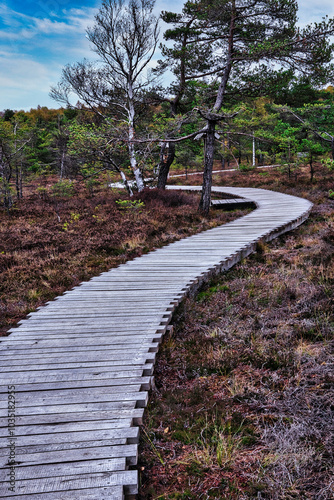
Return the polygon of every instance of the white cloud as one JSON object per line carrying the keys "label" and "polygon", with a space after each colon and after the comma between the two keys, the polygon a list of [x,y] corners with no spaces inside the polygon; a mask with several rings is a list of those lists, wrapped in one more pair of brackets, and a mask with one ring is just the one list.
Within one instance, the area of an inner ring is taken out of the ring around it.
{"label": "white cloud", "polygon": [[0,48],[0,57],[12,57],[12,53],[10,51],[6,50]]}
{"label": "white cloud", "polygon": [[77,25],[77,26],[82,28],[85,29],[90,25],[94,23],[94,18],[98,11],[98,9],[94,8],[86,8],[84,9],[71,9],[68,11],[65,10],[63,11],[66,16],[72,23]]}
{"label": "white cloud", "polygon": [[60,10],[50,18],[41,18],[29,16],[14,11],[0,3],[0,14],[4,28],[0,34],[0,109],[29,109],[39,104],[51,107],[58,107],[57,103],[49,98],[50,87],[55,85],[60,80],[62,68],[68,63],[72,63],[87,57],[94,57],[85,34],[86,27],[94,23],[94,15],[98,9],[89,8]]}
{"label": "white cloud", "polygon": [[50,68],[30,58],[25,58],[11,57],[10,55],[0,52],[0,66],[2,70],[0,74],[0,110],[5,109],[28,109],[35,107],[39,104],[51,107],[58,107],[58,105],[48,97],[50,88],[59,77],[60,71],[59,67]]}
{"label": "white cloud", "polygon": [[31,59],[6,57],[1,56],[0,59],[0,65],[2,69],[0,76],[0,86],[3,88],[9,88],[19,90],[38,90],[47,88],[50,84],[50,77],[47,68],[43,65]]}
{"label": "white cloud", "polygon": [[316,22],[321,22],[322,18],[327,15],[330,17],[334,17],[334,7],[333,0],[321,0],[321,2],[317,2],[313,0],[300,0],[298,3],[299,7],[298,14],[299,24],[303,25],[310,24]]}
{"label": "white cloud", "polygon": [[97,9],[90,8],[63,10],[61,16],[53,14],[52,19],[45,17],[44,18],[29,16],[12,10],[3,4],[0,7],[0,15],[7,29],[0,31],[0,40],[22,41],[24,39],[29,39],[41,35],[46,35],[50,36],[55,35],[82,34],[83,37],[87,26],[93,23],[95,14]]}
{"label": "white cloud", "polygon": [[[8,8],[4,2],[0,3],[0,16],[2,20],[3,28],[0,34],[0,110],[8,108],[15,109],[29,109],[39,104],[51,107],[58,107],[57,103],[49,98],[50,87],[55,85],[61,79],[61,70],[66,64],[81,60],[85,57],[95,60],[96,56],[89,48],[89,42],[84,35],[87,27],[93,26],[95,21],[94,17],[97,12],[96,8],[64,8],[70,1],[60,0],[47,0],[43,2],[36,2],[38,13],[32,17]],[[301,25],[319,21],[326,14],[334,18],[334,0],[323,0],[317,3],[313,0],[299,0],[299,16]],[[162,10],[181,11],[183,3],[178,0],[169,0],[168,4],[162,0],[157,0],[154,12],[157,17]],[[167,26],[161,23],[161,37]],[[156,56],[151,62],[150,67],[155,65]]]}
{"label": "white cloud", "polygon": [[61,34],[68,33],[72,31],[78,32],[77,26],[68,24],[64,22],[54,21],[49,20],[51,19],[35,19],[33,28],[36,34],[45,34],[49,35],[54,34]]}
{"label": "white cloud", "polygon": [[25,14],[14,11],[7,6],[3,3],[1,4],[0,5],[0,14],[2,21],[4,24],[13,28],[20,25],[21,22],[20,19],[26,19],[27,17]]}

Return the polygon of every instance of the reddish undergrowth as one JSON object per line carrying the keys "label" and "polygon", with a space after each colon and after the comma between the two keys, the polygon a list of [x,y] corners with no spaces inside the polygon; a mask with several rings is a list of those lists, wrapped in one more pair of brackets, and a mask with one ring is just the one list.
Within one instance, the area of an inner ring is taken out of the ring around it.
{"label": "reddish undergrowth", "polygon": [[85,280],[150,250],[239,216],[242,212],[229,213],[215,212],[206,219],[197,212],[198,195],[179,192],[160,192],[148,190],[134,197],[134,203],[129,201],[125,193],[107,188],[95,188],[95,195],[90,194],[81,184],[69,185],[65,183],[57,184],[57,179],[49,178],[40,187],[41,179],[32,181],[23,199],[16,203],[9,213],[0,209],[0,335],[4,333],[38,306]]}
{"label": "reddish undergrowth", "polygon": [[334,274],[334,202],[327,194],[333,186],[333,178],[319,166],[317,180],[310,185],[307,170],[300,172],[297,182],[272,170],[264,175],[258,171],[215,177],[217,183],[270,188],[309,198],[315,204],[309,220],[298,229],[269,244],[259,243],[257,252],[202,290],[195,299],[187,299],[176,314],[173,334],[164,340],[155,369],[156,389],[152,394],[143,428],[139,468],[141,481],[140,499],[310,499],[325,500],[334,498],[333,480],[334,404],[333,388]]}
{"label": "reddish undergrowth", "polygon": [[[333,187],[333,178],[318,165],[315,183],[310,184],[307,170],[299,172],[297,178],[289,178],[276,170],[215,174],[215,184],[269,188],[306,197],[315,203],[310,219],[298,229],[267,245],[260,243],[256,253],[201,291],[196,299],[187,299],[176,315],[174,333],[163,342],[155,370],[156,388],[153,392],[143,427],[139,468],[141,484],[139,499],[311,499],[328,500],[333,498],[333,327],[333,297],[334,201],[327,195]],[[36,191],[38,181],[31,183],[30,193],[8,213],[0,212],[0,298],[1,332],[5,331],[37,306],[86,279],[156,247],[233,218],[242,214],[216,212],[206,220],[197,213],[198,197],[177,193],[140,195],[145,205],[123,206],[115,202],[126,199],[126,194],[100,188],[91,197],[78,183],[71,197],[54,196],[49,179],[44,188]],[[201,177],[192,176],[186,181],[183,177],[174,182],[193,184],[200,183]]]}

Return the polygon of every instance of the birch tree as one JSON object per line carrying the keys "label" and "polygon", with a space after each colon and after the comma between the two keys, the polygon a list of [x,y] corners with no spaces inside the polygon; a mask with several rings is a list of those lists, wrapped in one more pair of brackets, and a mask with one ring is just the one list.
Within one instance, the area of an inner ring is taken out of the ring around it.
{"label": "birch tree", "polygon": [[69,65],[64,68],[62,78],[58,86],[51,90],[51,96],[58,101],[71,106],[71,94],[76,94],[82,103],[104,119],[111,115],[113,119],[118,118],[119,122],[127,124],[127,134],[126,139],[130,165],[135,178],[138,190],[144,189],[144,182],[142,173],[138,165],[136,154],[136,111],[137,105],[142,103],[142,96],[152,83],[153,79],[149,71],[150,63],[155,52],[159,37],[158,21],[153,14],[154,0],[105,0],[95,18],[95,25],[87,31],[87,36],[92,44],[92,49],[99,57],[98,62],[90,62],[86,60],[80,63]]}

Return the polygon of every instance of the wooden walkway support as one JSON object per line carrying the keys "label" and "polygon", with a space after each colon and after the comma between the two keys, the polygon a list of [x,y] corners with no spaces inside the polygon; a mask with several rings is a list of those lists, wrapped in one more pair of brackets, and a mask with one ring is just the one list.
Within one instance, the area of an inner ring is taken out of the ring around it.
{"label": "wooden walkway support", "polygon": [[250,208],[256,208],[256,203],[253,201],[249,199],[245,198],[233,198],[231,199],[215,199],[211,200],[211,206],[215,208],[216,209],[229,209]]}
{"label": "wooden walkway support", "polygon": [[137,463],[138,425],[141,421],[152,382],[153,367],[158,346],[171,320],[173,311],[187,293],[193,292],[213,275],[227,270],[242,258],[254,251],[258,240],[268,241],[298,226],[308,217],[312,204],[306,200],[265,190],[234,188],[214,188],[214,190],[244,197],[256,203],[257,209],[238,220],[166,246],[102,274],[78,286],[31,314],[1,342],[0,349],[0,427],[1,431],[0,468],[0,497],[13,499],[54,500],[117,499],[130,498],[136,494],[138,485],[137,471],[130,468]]}

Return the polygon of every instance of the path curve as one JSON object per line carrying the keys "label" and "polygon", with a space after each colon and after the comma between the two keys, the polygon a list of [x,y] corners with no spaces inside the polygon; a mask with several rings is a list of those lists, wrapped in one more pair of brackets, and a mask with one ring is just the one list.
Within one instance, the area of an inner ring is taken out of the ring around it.
{"label": "path curve", "polygon": [[[137,472],[130,467],[137,462],[138,429],[152,382],[154,360],[162,337],[168,328],[175,308],[187,293],[193,293],[214,275],[227,270],[242,258],[254,251],[258,240],[268,241],[298,226],[308,217],[312,204],[304,199],[260,189],[216,187],[212,190],[253,199],[258,208],[245,216],[227,224],[184,239],[137,258],[81,284],[32,314],[0,342],[0,373],[1,436],[0,459],[0,498],[50,500],[121,499],[136,494],[138,485]],[[171,189],[196,190],[200,188],[185,186]]]}

